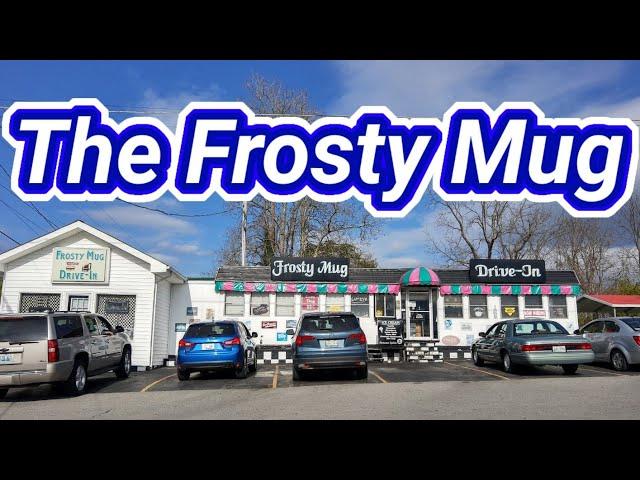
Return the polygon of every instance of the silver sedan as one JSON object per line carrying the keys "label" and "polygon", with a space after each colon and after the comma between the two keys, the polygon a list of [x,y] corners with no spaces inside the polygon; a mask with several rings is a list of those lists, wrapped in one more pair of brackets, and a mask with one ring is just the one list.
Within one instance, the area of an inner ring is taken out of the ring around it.
{"label": "silver sedan", "polygon": [[505,372],[513,372],[517,365],[561,365],[566,375],[576,373],[579,365],[594,362],[594,355],[590,342],[583,337],[572,335],[557,322],[541,319],[519,319],[499,322],[493,325],[485,332],[480,333],[480,338],[474,341],[472,345],[472,357],[475,365],[482,366],[485,361],[497,362],[501,364]]}
{"label": "silver sedan", "polygon": [[640,317],[618,317],[616,318],[603,318],[590,322],[575,332],[591,342],[595,356],[595,361],[608,362],[615,370],[622,371],[628,370],[629,366],[635,364],[640,364]]}

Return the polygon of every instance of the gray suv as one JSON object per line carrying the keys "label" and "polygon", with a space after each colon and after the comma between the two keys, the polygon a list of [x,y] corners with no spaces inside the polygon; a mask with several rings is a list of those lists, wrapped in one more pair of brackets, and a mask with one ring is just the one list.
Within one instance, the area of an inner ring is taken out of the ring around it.
{"label": "gray suv", "polygon": [[113,370],[118,378],[128,378],[131,368],[131,340],[120,325],[114,328],[103,316],[89,313],[65,312],[45,313],[11,314],[0,314],[0,399],[5,397],[9,388],[49,383],[71,395],[79,395],[85,392],[88,377]]}

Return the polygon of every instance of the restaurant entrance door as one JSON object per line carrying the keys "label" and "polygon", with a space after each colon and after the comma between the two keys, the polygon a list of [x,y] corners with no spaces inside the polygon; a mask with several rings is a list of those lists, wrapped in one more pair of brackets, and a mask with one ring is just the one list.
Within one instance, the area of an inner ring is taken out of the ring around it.
{"label": "restaurant entrance door", "polygon": [[403,295],[403,311],[405,316],[407,336],[409,338],[432,338],[433,326],[433,317],[431,295],[431,290],[421,291],[415,291],[407,289]]}

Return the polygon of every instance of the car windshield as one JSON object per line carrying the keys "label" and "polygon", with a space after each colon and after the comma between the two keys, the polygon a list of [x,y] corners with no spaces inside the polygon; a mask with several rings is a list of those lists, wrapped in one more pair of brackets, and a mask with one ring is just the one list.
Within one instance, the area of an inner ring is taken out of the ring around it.
{"label": "car windshield", "polygon": [[565,334],[569,333],[558,323],[550,321],[528,321],[526,322],[519,322],[514,324],[514,334],[517,336],[542,335]]}
{"label": "car windshield", "polygon": [[213,323],[209,324],[190,325],[184,337],[195,338],[200,338],[222,336],[232,336],[237,335],[233,324],[229,323]]}
{"label": "car windshield", "polygon": [[316,316],[303,318],[301,327],[301,331],[309,332],[328,331],[344,331],[355,330],[359,328],[359,324],[357,318],[352,315],[328,315],[326,316]]}
{"label": "car windshield", "polygon": [[0,318],[0,342],[24,342],[46,340],[48,336],[47,321],[47,317],[43,316],[17,316],[13,317],[8,317]]}
{"label": "car windshield", "polygon": [[622,318],[621,320],[633,329],[637,331],[640,331],[640,317],[636,318]]}

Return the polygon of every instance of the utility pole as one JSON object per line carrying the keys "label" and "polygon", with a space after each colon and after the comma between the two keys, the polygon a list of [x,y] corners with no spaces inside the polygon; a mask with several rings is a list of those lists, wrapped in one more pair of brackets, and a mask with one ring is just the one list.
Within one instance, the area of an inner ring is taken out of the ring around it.
{"label": "utility pole", "polygon": [[248,204],[245,200],[243,203],[242,216],[241,237],[242,249],[241,255],[242,257],[241,262],[242,266],[246,266],[246,251],[247,247],[246,242],[247,217],[247,212]]}

